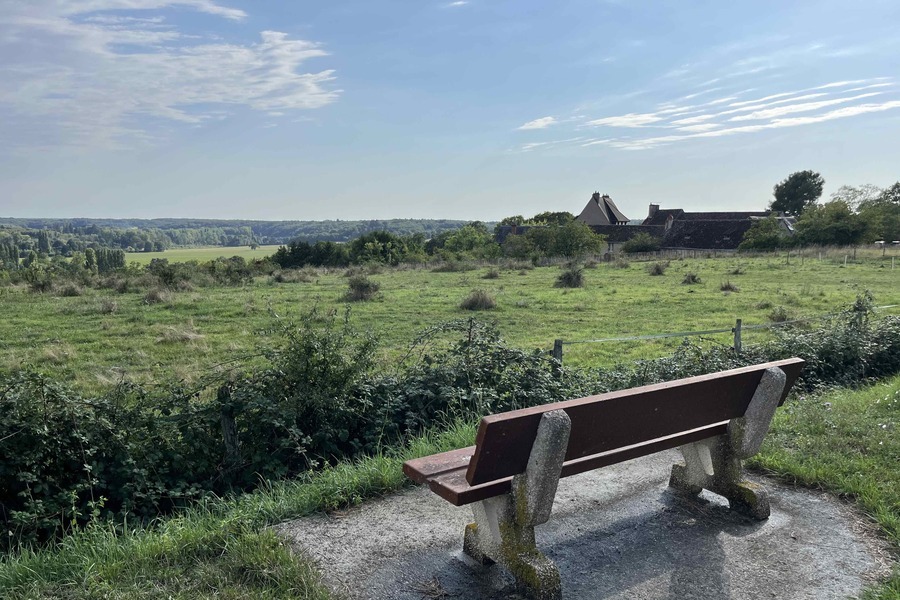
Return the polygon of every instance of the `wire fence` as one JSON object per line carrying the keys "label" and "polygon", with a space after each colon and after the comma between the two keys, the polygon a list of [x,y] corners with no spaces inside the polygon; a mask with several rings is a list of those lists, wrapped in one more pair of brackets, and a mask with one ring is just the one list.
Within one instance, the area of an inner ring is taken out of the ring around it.
{"label": "wire fence", "polygon": [[[556,339],[551,354],[562,363],[563,357],[563,346],[570,345],[653,340],[671,338],[680,338],[729,333],[734,335],[733,346],[736,352],[740,352],[742,348],[742,333],[746,331],[772,329],[797,324],[823,320],[835,317],[839,313],[829,313],[824,315],[763,324],[744,325],[741,319],[737,319],[733,327],[694,331],[649,334],[633,336],[622,336],[580,340],[570,340]],[[900,304],[891,304],[872,308],[875,310],[883,310],[900,307]]]}

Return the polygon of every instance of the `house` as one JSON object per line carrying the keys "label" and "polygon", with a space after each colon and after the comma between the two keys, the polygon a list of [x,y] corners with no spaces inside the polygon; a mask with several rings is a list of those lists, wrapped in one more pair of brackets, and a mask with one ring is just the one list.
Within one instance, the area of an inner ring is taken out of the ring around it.
{"label": "house", "polygon": [[659,239],[661,248],[668,249],[715,250],[733,250],[737,248],[754,221],[765,218],[775,214],[786,235],[793,235],[794,218],[770,211],[688,212],[682,209],[662,209],[659,204],[650,204],[647,217],[638,224],[627,219],[616,206],[608,195],[601,196],[596,191],[577,218],[591,226],[596,233],[606,236],[609,253],[619,252],[623,244],[637,235],[644,233]]}

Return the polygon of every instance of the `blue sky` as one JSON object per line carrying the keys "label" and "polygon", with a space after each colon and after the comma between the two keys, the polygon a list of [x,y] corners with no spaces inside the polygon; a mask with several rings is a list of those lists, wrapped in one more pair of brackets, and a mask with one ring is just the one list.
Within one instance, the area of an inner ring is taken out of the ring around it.
{"label": "blue sky", "polygon": [[894,0],[849,2],[814,1],[656,2],[633,0],[443,0],[253,0],[0,0],[0,217],[179,217],[288,219],[451,218],[488,220],[549,210],[580,211],[594,190],[610,194],[629,218],[643,218],[649,202],[692,210],[763,209],[771,199],[772,186],[795,170],[812,169],[823,173],[827,195],[842,185],[889,185],[900,178],[900,4]]}

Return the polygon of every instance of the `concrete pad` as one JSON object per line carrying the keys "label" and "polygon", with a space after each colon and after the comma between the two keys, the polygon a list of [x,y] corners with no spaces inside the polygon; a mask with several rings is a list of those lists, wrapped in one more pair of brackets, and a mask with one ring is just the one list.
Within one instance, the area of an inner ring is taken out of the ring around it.
{"label": "concrete pad", "polygon": [[[881,543],[865,532],[869,529],[847,506],[825,494],[762,481],[771,492],[772,512],[768,521],[756,522],[729,510],[723,499],[704,491],[700,501],[679,498],[666,487],[671,465],[681,459],[677,452],[669,451],[561,480],[550,521],[536,528],[538,546],[559,568],[565,600],[644,599],[840,599],[856,596],[866,584],[888,573]],[[512,578],[500,567],[480,567],[461,553],[464,525],[472,521],[471,507],[454,507],[425,488],[416,488],[339,513],[316,516],[282,524],[276,528],[296,550],[313,558],[320,566],[327,584],[338,593],[357,600],[487,599],[520,598],[512,589]]]}

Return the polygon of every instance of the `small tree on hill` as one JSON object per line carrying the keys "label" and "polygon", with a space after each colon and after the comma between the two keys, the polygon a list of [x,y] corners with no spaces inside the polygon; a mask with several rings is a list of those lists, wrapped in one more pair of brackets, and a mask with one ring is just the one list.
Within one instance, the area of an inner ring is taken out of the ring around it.
{"label": "small tree on hill", "polygon": [[779,211],[795,215],[801,215],[804,210],[816,203],[821,196],[824,184],[824,180],[820,174],[809,170],[792,173],[784,180],[774,186],[773,192],[775,199],[770,206],[771,210]]}

